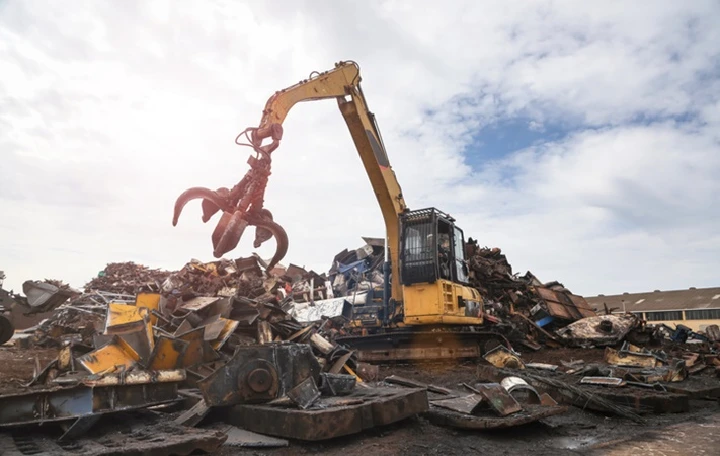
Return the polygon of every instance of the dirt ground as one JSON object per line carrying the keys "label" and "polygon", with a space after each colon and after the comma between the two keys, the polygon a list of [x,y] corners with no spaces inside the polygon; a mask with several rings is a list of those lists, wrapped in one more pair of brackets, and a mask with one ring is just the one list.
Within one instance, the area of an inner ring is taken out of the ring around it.
{"label": "dirt ground", "polygon": [[[587,454],[633,455],[638,454],[676,455],[691,454],[720,454],[720,402],[711,400],[691,401],[691,411],[686,413],[646,415],[647,424],[637,424],[621,418],[571,407],[567,413],[547,418],[537,423],[500,431],[472,432],[436,426],[420,416],[411,418],[389,426],[379,427],[356,435],[315,443],[291,441],[289,447],[273,449],[223,449],[215,454],[223,456],[239,454],[272,455],[320,454],[351,456],[386,455],[469,455],[473,454],[506,455],[528,454],[553,456]],[[462,382],[474,383],[476,367],[471,361],[460,365],[426,363],[380,367],[380,378],[396,375],[440,386],[455,388]],[[43,365],[55,357],[56,350],[19,350],[5,346],[0,348],[0,393],[15,389],[32,377],[34,360],[36,355]],[[559,349],[523,353],[523,359],[527,362],[559,363],[561,359],[567,361],[582,359],[587,363],[602,360],[602,350],[589,350]]]}
{"label": "dirt ground", "polygon": [[57,356],[57,349],[18,349],[8,345],[0,346],[0,393],[12,391],[22,388],[22,383],[28,382],[33,376],[36,356],[39,361],[41,366],[43,367]]}

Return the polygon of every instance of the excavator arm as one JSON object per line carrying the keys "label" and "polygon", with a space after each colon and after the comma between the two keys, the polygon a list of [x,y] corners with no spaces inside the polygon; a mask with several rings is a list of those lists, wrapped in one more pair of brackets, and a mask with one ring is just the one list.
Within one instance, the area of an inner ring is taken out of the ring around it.
{"label": "excavator arm", "polygon": [[[354,61],[338,62],[334,69],[313,75],[308,79],[275,93],[268,99],[258,128],[248,128],[244,133],[249,137],[249,145],[256,151],[256,156],[249,159],[251,169],[233,189],[221,188],[216,191],[197,187],[188,190],[179,197],[175,207],[174,225],[176,224],[181,210],[188,201],[197,198],[203,198],[203,221],[208,221],[216,212],[223,210],[223,215],[213,235],[216,258],[235,248],[247,224],[257,226],[255,247],[271,237],[275,237],[278,246],[269,268],[281,260],[287,251],[288,239],[283,228],[272,220],[271,213],[262,207],[264,191],[270,171],[272,153],[279,147],[283,134],[282,124],[293,106],[300,102],[335,98],[369,178],[381,209],[385,224],[391,261],[390,266],[392,275],[391,296],[397,302],[402,301],[402,289],[399,278],[400,215],[407,210],[400,186],[390,165],[382,139],[373,115],[369,110],[360,84],[361,80],[359,67]],[[267,138],[271,140],[268,144],[262,145]]]}

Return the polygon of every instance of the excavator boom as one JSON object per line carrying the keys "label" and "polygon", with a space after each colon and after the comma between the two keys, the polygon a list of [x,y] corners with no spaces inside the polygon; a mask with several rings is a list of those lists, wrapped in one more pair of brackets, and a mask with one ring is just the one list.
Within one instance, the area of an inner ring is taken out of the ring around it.
{"label": "excavator boom", "polygon": [[[283,138],[283,123],[291,110],[297,103],[316,100],[335,99],[373,188],[385,222],[389,260],[384,264],[385,280],[381,299],[375,299],[373,289],[365,304],[355,304],[352,326],[371,336],[348,337],[343,342],[358,349],[369,360],[421,359],[429,356],[445,358],[475,356],[497,342],[497,335],[477,330],[483,322],[483,299],[477,290],[468,286],[468,273],[464,255],[464,235],[451,216],[434,208],[410,211],[405,204],[401,188],[392,169],[374,116],[369,110],[362,90],[359,66],[350,60],[337,63],[332,70],[312,74],[309,78],[275,93],[268,99],[258,126],[244,130],[236,140],[238,144],[251,147],[255,153],[248,161],[250,169],[234,187],[212,190],[200,187],[191,188],[182,194],[176,202],[173,224],[177,223],[182,208],[193,199],[202,198],[203,221],[207,222],[217,212],[223,213],[212,237],[215,257],[219,257],[236,247],[247,225],[256,226],[255,248],[273,236],[277,242],[276,252],[268,265],[268,271],[285,256],[288,246],[288,235],[262,204],[273,157]],[[248,142],[240,142],[243,135]]]}

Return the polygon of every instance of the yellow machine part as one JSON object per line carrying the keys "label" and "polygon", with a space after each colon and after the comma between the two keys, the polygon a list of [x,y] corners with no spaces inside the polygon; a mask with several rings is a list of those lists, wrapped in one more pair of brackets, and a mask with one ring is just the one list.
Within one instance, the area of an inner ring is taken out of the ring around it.
{"label": "yellow machine part", "polygon": [[118,329],[124,326],[132,327],[137,322],[141,321],[149,315],[149,311],[145,308],[129,304],[112,302],[108,304],[108,311],[106,319],[106,330],[112,328]]}
{"label": "yellow machine part", "polygon": [[114,336],[110,343],[77,359],[90,373],[95,374],[120,370],[127,370],[139,361],[139,355],[122,337]]}
{"label": "yellow machine part", "polygon": [[182,358],[181,367],[191,367],[201,363],[203,361],[204,351],[204,327],[197,328],[175,337],[189,343]]}
{"label": "yellow machine part", "polygon": [[149,350],[154,349],[154,337],[149,309],[143,307],[139,307],[129,304],[111,302],[108,305],[108,312],[106,320],[105,334],[110,334],[125,335],[129,338],[131,333],[142,331],[145,332],[142,339],[146,341]]}
{"label": "yellow machine part", "polygon": [[190,343],[184,340],[164,336],[160,336],[157,341],[149,362],[147,367],[151,370],[158,370],[175,369],[183,367],[183,357]]}
{"label": "yellow machine part", "polygon": [[483,323],[482,315],[478,316],[472,316],[466,315],[466,308],[459,305],[459,296],[468,301],[474,301],[482,303],[482,299],[476,289],[457,284],[446,280],[438,280],[431,284],[426,283],[403,286],[404,324],[411,325],[446,324],[479,325]]}
{"label": "yellow machine part", "polygon": [[150,321],[152,325],[156,325],[157,321],[157,317],[152,314],[152,310],[159,311],[159,306],[161,298],[161,295],[157,293],[139,293],[136,297],[135,306],[140,308],[144,308],[148,309],[150,317]]}

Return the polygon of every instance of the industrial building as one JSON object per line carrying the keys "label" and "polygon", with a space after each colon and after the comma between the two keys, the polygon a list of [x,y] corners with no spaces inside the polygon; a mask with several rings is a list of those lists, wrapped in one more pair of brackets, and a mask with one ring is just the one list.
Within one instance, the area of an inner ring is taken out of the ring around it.
{"label": "industrial building", "polygon": [[664,291],[656,290],[652,292],[636,293],[625,293],[617,295],[600,295],[586,298],[588,304],[598,312],[603,312],[606,306],[613,313],[631,312],[654,324],[663,323],[673,327],[678,324],[682,324],[696,331],[702,331],[709,325],[715,324],[720,326],[720,287],[706,288],[698,288],[692,287],[688,289]]}

